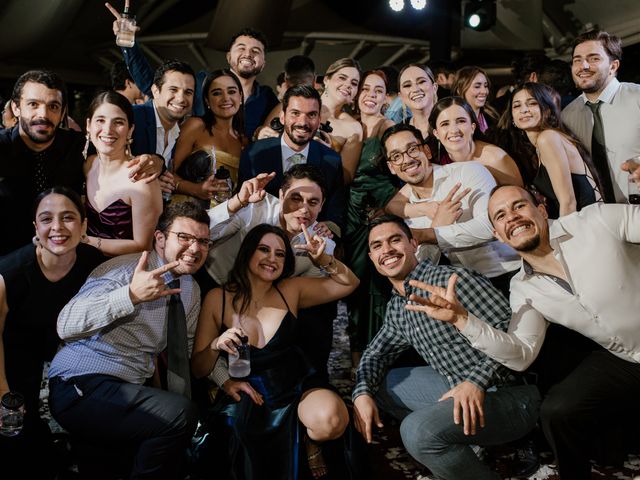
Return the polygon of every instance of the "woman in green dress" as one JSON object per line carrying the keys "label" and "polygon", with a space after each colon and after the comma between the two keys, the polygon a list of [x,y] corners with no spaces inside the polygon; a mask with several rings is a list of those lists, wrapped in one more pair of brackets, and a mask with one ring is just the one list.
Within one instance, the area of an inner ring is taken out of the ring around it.
{"label": "woman in green dress", "polygon": [[387,284],[372,267],[368,254],[368,221],[376,216],[397,191],[396,178],[378,166],[378,160],[382,153],[380,138],[386,129],[394,124],[380,113],[386,100],[387,82],[385,74],[377,69],[364,73],[356,100],[364,135],[364,141],[354,180],[350,185],[348,197],[345,234],[346,259],[350,267],[362,281],[359,287],[348,299],[352,350],[355,354],[354,360],[360,359],[357,353],[361,352],[380,327],[384,318],[385,307],[390,293]]}

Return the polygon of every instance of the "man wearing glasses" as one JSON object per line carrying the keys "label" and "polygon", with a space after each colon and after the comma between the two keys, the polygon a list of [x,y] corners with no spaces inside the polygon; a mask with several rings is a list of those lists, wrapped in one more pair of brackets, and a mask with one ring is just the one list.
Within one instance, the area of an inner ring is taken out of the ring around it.
{"label": "man wearing glasses", "polygon": [[[60,313],[57,325],[58,334],[66,343],[53,360],[49,373],[50,383],[50,405],[53,416],[71,434],[85,443],[96,444],[107,442],[110,448],[127,445],[135,451],[131,478],[179,478],[180,460],[197,424],[196,406],[190,400],[189,358],[200,307],[200,290],[191,275],[203,265],[210,245],[209,232],[209,217],[204,209],[188,202],[168,206],[160,218],[154,236],[154,249],[150,252],[120,256],[110,260],[94,270],[81,290]],[[157,359],[166,346],[168,351],[167,391],[149,386],[156,370]]]}
{"label": "man wearing glasses", "polygon": [[419,261],[429,258],[436,264],[442,251],[452,265],[470,268],[488,277],[492,284],[508,297],[510,279],[519,267],[517,253],[509,247],[496,241],[493,236],[491,225],[487,216],[487,207],[489,195],[496,183],[489,171],[477,162],[461,162],[442,166],[430,164],[431,152],[425,144],[419,131],[410,125],[398,124],[383,132],[382,141],[387,167],[406,184],[387,205],[386,210],[405,219],[419,245],[417,255]]}

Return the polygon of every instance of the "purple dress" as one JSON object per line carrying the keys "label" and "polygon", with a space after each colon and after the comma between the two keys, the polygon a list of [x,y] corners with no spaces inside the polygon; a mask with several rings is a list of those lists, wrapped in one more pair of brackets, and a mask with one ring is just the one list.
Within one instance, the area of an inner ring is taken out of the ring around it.
{"label": "purple dress", "polygon": [[119,199],[113,202],[100,212],[95,209],[87,199],[85,203],[87,218],[87,233],[91,236],[108,239],[133,239],[133,231],[132,210],[130,205],[126,204],[123,200]]}

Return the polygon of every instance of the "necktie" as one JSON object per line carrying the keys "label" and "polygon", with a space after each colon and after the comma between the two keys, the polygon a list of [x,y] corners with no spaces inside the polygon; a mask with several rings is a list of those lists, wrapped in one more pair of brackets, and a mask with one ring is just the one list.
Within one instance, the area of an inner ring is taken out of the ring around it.
{"label": "necktie", "polygon": [[[167,320],[168,320],[167,335],[168,364],[167,369],[167,382],[168,390],[185,396],[191,399],[190,372],[187,343],[187,338],[186,317],[184,307],[179,294],[175,294],[170,296],[168,303]],[[178,279],[169,282],[168,287],[172,289],[179,288],[180,284]]]}
{"label": "necktie", "polygon": [[297,153],[288,158],[288,162],[289,166],[287,170],[293,166],[298,164],[305,163],[305,156],[301,153]]}
{"label": "necktie", "polygon": [[601,101],[597,101],[596,103],[586,102],[586,104],[591,110],[593,115],[594,123],[592,134],[591,149],[591,154],[593,163],[598,173],[603,190],[602,194],[603,200],[607,203],[615,203],[615,196],[608,162],[607,149],[606,151],[603,125],[600,113]]}

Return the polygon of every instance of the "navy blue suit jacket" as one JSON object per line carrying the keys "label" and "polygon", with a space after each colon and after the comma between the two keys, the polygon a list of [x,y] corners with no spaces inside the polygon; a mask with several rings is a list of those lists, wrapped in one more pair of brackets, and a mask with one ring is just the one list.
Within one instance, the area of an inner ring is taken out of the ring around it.
{"label": "navy blue suit jacket", "polygon": [[[321,212],[318,219],[332,221],[343,229],[345,202],[345,190],[341,157],[337,152],[316,141],[310,141],[307,163],[316,166],[323,172],[328,192]],[[276,176],[266,187],[267,192],[277,197],[283,180],[282,157],[280,137],[259,140],[251,144],[243,150],[240,161],[238,184],[254,177],[261,173],[276,172]]]}
{"label": "navy blue suit jacket", "polygon": [[156,153],[156,142],[157,138],[156,127],[156,121],[153,102],[154,101],[150,100],[146,103],[133,106],[135,128],[133,134],[133,142],[131,146],[132,155],[137,156],[143,154],[152,154]]}

